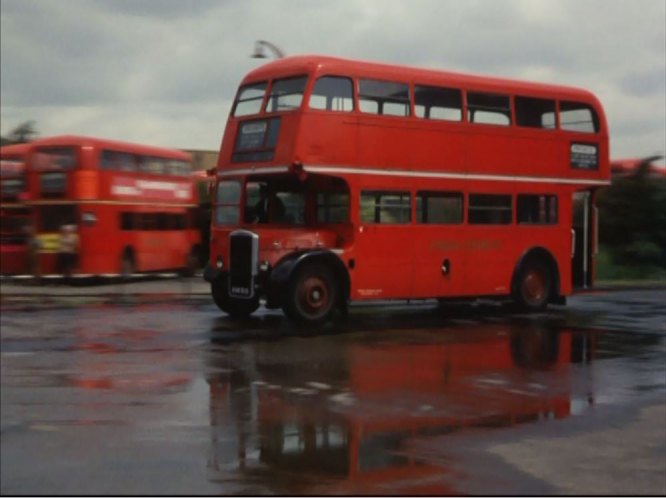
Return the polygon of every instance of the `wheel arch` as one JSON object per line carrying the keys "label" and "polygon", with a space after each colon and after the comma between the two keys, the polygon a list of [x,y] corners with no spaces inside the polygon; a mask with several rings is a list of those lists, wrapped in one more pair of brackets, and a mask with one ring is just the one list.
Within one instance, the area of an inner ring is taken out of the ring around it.
{"label": "wheel arch", "polygon": [[511,283],[511,294],[515,296],[518,291],[519,280],[521,272],[528,264],[534,261],[540,261],[546,264],[552,277],[551,286],[551,292],[550,301],[557,300],[560,295],[560,273],[557,261],[549,250],[541,246],[536,246],[530,248],[524,252],[518,260],[514,268]]}
{"label": "wheel arch", "polygon": [[346,302],[350,294],[351,282],[348,272],[343,262],[334,252],[324,249],[318,249],[311,251],[303,251],[290,254],[281,259],[272,270],[269,281],[269,286],[268,299],[273,303],[280,304],[285,293],[292,278],[300,269],[309,264],[323,264],[332,269],[339,286],[340,291],[339,300],[339,305]]}

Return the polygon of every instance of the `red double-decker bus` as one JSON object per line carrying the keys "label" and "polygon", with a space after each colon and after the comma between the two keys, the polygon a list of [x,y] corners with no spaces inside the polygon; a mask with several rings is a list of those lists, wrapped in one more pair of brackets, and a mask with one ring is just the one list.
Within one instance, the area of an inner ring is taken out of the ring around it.
{"label": "red double-decker bus", "polygon": [[42,275],[57,272],[57,258],[61,228],[72,225],[78,233],[80,247],[75,275],[126,275],[139,272],[192,269],[200,249],[200,236],[191,219],[196,203],[190,156],[182,151],[81,136],[57,136],[34,141],[28,155],[30,197],[34,212],[37,235],[40,241],[39,268]]}
{"label": "red double-decker bus", "polygon": [[204,277],[210,282],[213,299],[226,313],[243,316],[254,311],[263,297],[267,307],[282,307],[288,316],[300,322],[320,323],[351,300],[490,297],[511,298],[533,310],[564,299],[576,286],[592,286],[596,245],[594,190],[609,183],[608,129],[602,106],[591,92],[574,88],[315,56],[278,59],[251,72],[242,80],[225,130],[218,162],[209,261]]}
{"label": "red double-decker bus", "polygon": [[27,250],[28,234],[27,230],[31,222],[30,209],[27,203],[27,183],[25,157],[30,144],[16,144],[0,147],[0,273],[5,275],[25,274],[28,268]]}

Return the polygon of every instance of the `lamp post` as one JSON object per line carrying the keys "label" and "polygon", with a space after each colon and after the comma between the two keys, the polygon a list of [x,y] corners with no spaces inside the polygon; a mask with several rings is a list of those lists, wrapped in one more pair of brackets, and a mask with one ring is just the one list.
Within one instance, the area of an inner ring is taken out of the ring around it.
{"label": "lamp post", "polygon": [[250,56],[253,58],[268,58],[268,55],[266,53],[266,49],[269,49],[277,59],[285,57],[285,53],[275,45],[267,41],[263,40],[259,40],[255,42],[255,48],[254,53]]}

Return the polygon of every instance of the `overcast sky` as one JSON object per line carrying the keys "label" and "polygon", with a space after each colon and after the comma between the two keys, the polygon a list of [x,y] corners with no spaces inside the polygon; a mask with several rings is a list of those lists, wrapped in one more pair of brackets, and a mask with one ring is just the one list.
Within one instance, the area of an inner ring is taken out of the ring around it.
{"label": "overcast sky", "polygon": [[631,157],[666,152],[666,0],[649,0],[209,0],[0,0],[1,12],[1,129],[3,136],[23,121],[34,120],[40,135],[83,134],[181,148],[217,150],[236,87],[245,73],[266,61],[250,58],[256,39],[269,40],[289,55],[316,53],[343,57],[524,79],[582,87],[593,91],[604,104],[610,126],[612,158]]}

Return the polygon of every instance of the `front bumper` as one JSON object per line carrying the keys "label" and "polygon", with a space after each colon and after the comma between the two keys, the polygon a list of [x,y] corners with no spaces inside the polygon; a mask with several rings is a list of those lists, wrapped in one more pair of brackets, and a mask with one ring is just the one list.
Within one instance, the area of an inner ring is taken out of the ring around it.
{"label": "front bumper", "polygon": [[203,276],[204,280],[210,283],[212,283],[218,280],[222,277],[222,270],[212,267],[208,262],[204,269]]}

